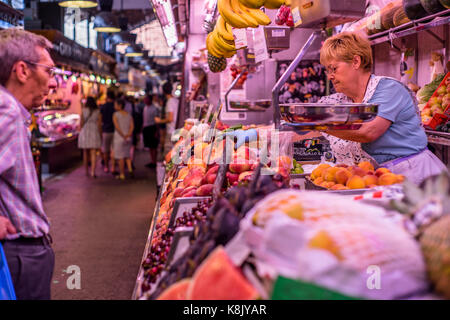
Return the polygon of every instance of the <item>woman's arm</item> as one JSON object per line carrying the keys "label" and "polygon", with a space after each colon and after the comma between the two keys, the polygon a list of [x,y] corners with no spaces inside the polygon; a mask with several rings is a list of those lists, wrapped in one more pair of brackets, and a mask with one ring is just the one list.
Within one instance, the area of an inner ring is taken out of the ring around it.
{"label": "woman's arm", "polygon": [[361,143],[367,143],[372,142],[376,140],[384,134],[388,129],[393,122],[378,116],[373,120],[364,124],[357,130],[327,130],[323,132],[339,138],[346,140],[353,141]]}
{"label": "woman's arm", "polygon": [[83,110],[81,110],[80,117],[80,128],[83,128],[85,119],[84,118],[83,114]]}
{"label": "woman's arm", "polygon": [[98,128],[100,136],[102,136],[102,115],[99,111],[99,115],[97,123]]}
{"label": "woman's arm", "polygon": [[124,139],[125,137],[125,136],[122,132],[119,126],[116,115],[117,114],[113,114],[113,121],[115,129]]}
{"label": "woman's arm", "polygon": [[173,113],[171,112],[169,112],[167,117],[164,119],[159,118],[161,117],[155,117],[155,122],[159,124],[170,123],[172,122],[173,118]]}
{"label": "woman's arm", "polygon": [[131,137],[134,129],[134,123],[132,118],[130,118],[130,127],[126,136],[126,138],[127,138]]}

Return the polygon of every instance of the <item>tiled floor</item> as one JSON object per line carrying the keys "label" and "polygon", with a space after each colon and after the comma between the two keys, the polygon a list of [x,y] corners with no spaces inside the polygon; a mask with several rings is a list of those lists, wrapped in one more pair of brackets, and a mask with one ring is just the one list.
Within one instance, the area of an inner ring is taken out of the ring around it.
{"label": "tiled floor", "polygon": [[[110,174],[102,173],[99,165],[96,179],[86,177],[81,166],[54,177],[44,183],[43,201],[46,212],[51,222],[51,232],[56,259],[52,288],[52,299],[131,299],[144,248],[147,238],[156,198],[156,180],[155,169],[149,169],[144,166],[149,161],[147,152],[141,151],[136,153],[136,178],[123,181],[117,180]],[[80,268],[80,280],[81,289],[76,288],[75,268],[69,266],[76,266]]]}

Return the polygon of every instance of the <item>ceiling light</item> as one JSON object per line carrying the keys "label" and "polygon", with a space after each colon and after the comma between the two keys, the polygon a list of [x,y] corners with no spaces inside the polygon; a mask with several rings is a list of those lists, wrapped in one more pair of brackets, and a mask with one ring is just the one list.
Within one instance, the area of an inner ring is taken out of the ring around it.
{"label": "ceiling light", "polygon": [[100,12],[100,13],[96,15],[94,22],[94,29],[98,32],[116,33],[121,31],[120,27],[118,25],[117,17],[113,14],[110,12]]}
{"label": "ceiling light", "polygon": [[76,0],[78,1],[72,0],[74,1],[61,1],[59,2],[59,6],[69,8],[90,8],[97,7],[98,4],[97,1],[93,0]]}
{"label": "ceiling light", "polygon": [[125,51],[125,55],[128,57],[142,57],[144,55],[142,51],[141,53],[141,50],[135,46],[128,46]]}

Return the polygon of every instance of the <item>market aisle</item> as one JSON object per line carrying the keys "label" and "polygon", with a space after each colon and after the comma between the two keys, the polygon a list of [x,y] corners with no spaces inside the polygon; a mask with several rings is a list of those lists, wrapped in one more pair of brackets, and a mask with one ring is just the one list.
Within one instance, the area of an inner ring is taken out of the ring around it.
{"label": "market aisle", "polygon": [[[98,171],[97,179],[85,177],[83,166],[78,167],[64,176],[53,179],[44,184],[45,189],[43,197],[44,206],[51,223],[51,234],[53,238],[56,262],[52,286],[52,299],[130,299],[133,291],[148,233],[156,196],[155,170],[150,170],[144,166],[148,161],[148,153],[141,151],[136,154],[136,179],[123,181],[115,180],[112,175]],[[79,266],[81,271],[81,289],[68,290],[67,281],[73,273],[68,274],[64,271],[71,265]]]}

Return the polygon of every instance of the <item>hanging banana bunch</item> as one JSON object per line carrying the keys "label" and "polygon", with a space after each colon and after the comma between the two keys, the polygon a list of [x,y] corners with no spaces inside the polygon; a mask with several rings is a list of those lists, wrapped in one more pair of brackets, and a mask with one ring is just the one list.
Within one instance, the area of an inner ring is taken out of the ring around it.
{"label": "hanging banana bunch", "polygon": [[256,28],[260,25],[267,25],[271,23],[270,19],[260,8],[263,6],[269,9],[276,9],[284,5],[286,0],[218,0],[217,7],[220,14],[213,31],[208,34],[206,41],[206,45],[208,52],[208,63],[209,67],[212,72],[222,72],[226,67],[226,58],[232,57],[236,52],[236,50],[232,28]]}

